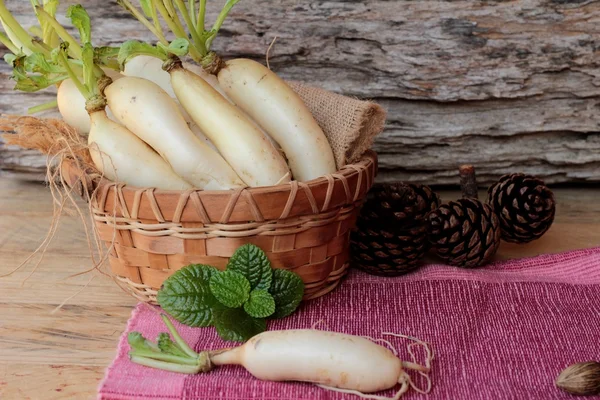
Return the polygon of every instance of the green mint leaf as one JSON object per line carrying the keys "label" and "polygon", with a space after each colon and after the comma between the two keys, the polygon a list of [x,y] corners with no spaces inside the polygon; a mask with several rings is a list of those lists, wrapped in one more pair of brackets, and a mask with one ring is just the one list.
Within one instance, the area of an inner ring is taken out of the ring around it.
{"label": "green mint leaf", "polygon": [[268,317],[274,313],[276,308],[275,301],[273,297],[268,291],[260,289],[256,289],[251,292],[248,301],[244,305],[244,310],[251,316],[255,318],[264,318]]}
{"label": "green mint leaf", "polygon": [[79,30],[80,36],[80,40],[82,44],[89,43],[91,42],[91,23],[89,15],[83,6],[79,4],[68,6],[66,17],[70,19],[73,25]]}
{"label": "green mint leaf", "polygon": [[159,334],[157,343],[159,348],[161,352],[172,355],[182,357],[189,357],[170,337],[168,333]]}
{"label": "green mint leaf", "polygon": [[203,265],[191,265],[178,271],[166,280],[158,293],[157,300],[161,307],[178,321],[186,325],[194,327],[202,327],[211,326],[213,322],[213,314],[212,309],[214,305],[218,303],[211,291],[209,285],[210,278],[218,271],[215,268]]}
{"label": "green mint leaf", "polygon": [[275,269],[273,272],[273,281],[270,289],[268,290],[275,300],[276,308],[275,312],[270,318],[282,318],[287,316],[294,312],[300,303],[304,293],[304,283],[298,275],[290,271],[279,269]]}
{"label": "green mint leaf", "polygon": [[235,309],[220,306],[215,309],[215,327],[219,335],[222,339],[227,341],[244,342],[248,340],[252,337],[266,330],[266,320],[253,318],[245,313],[243,309],[239,308]]}
{"label": "green mint leaf", "polygon": [[249,243],[238,248],[231,257],[227,266],[227,270],[235,271],[240,273],[246,277],[250,283],[252,289],[268,289],[271,285],[273,275],[270,262],[265,254],[266,253],[256,246]]}
{"label": "green mint leaf", "polygon": [[215,274],[211,277],[209,285],[212,293],[219,302],[224,305],[231,308],[236,308],[241,306],[248,300],[250,292],[250,284],[246,278],[240,273],[233,271],[224,271]]}

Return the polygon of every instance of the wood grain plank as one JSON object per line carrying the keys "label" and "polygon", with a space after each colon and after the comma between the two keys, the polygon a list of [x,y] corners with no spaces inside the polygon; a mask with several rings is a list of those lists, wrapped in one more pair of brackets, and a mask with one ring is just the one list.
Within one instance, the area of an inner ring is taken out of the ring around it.
{"label": "wood grain plank", "polygon": [[[600,181],[600,91],[596,43],[600,43],[600,3],[596,1],[495,1],[471,0],[447,1],[348,1],[344,0],[299,2],[295,0],[254,0],[236,5],[215,42],[215,50],[226,58],[247,57],[264,62],[266,50],[274,37],[279,38],[270,53],[270,67],[284,78],[301,81],[336,92],[380,101],[389,111],[388,127],[374,146],[381,154],[381,180],[407,180],[432,184],[455,184],[456,164],[471,161],[479,169],[481,182],[489,182],[507,172],[523,171],[543,177],[549,182]],[[115,1],[87,0],[85,4],[94,22],[94,37],[99,45],[117,45],[128,39],[152,40],[151,35],[117,6]],[[0,112],[23,114],[28,106],[51,100],[54,95],[52,91],[34,94],[13,93],[8,67],[0,63]],[[44,172],[44,157],[0,146],[0,165],[18,176],[40,179]],[[20,0],[6,0],[6,5],[25,26],[31,25],[34,19],[29,2]],[[220,2],[209,2],[208,19],[214,20]],[[74,0],[64,1],[60,15]]]}

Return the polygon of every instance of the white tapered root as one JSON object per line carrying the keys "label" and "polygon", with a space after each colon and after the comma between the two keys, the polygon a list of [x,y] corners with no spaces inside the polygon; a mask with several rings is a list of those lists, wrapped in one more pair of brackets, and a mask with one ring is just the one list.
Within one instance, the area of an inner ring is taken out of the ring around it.
{"label": "white tapered root", "polygon": [[336,172],[336,165],[332,150],[327,138],[307,107],[302,100],[281,78],[261,64],[249,59],[235,59],[227,62],[225,67],[218,73],[219,84],[235,103],[239,107],[263,128],[282,148],[288,160],[294,179],[301,181],[306,181]]}
{"label": "white tapered root", "polygon": [[124,127],[109,119],[104,111],[97,111],[90,114],[91,126],[88,142],[92,159],[95,165],[106,178],[116,182],[123,182],[129,185],[143,188],[148,187],[169,190],[186,190],[193,187],[177,175],[165,161],[145,143]]}
{"label": "white tapered root", "polygon": [[223,190],[244,187],[244,183],[222,157],[215,151],[202,141],[190,130],[177,105],[169,95],[156,84],[146,79],[131,77],[125,77],[113,83],[105,90],[107,101],[119,121],[161,155],[171,166],[176,173],[196,188],[208,190]]}
{"label": "white tapered root", "polygon": [[185,69],[179,65],[175,64],[170,70],[171,78],[171,84],[181,104],[203,132],[212,142],[243,181],[250,187],[268,186],[289,182],[289,169],[283,157],[266,137],[255,126],[249,119],[209,84],[195,74]]}

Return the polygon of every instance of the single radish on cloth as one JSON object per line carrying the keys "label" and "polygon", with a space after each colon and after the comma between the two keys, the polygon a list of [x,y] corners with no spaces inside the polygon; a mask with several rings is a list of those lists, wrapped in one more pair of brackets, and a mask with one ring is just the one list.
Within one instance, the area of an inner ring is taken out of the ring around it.
{"label": "single radish on cloth", "polygon": [[124,77],[109,85],[104,91],[108,104],[120,122],[160,154],[168,162],[178,175],[199,189],[214,190],[232,189],[245,186],[235,172],[219,154],[199,139],[189,128],[179,110],[177,105],[169,95],[156,84],[146,79],[131,77]]}
{"label": "single radish on cloth", "polygon": [[[423,342],[413,339],[425,347],[427,354],[426,364],[422,365],[412,362],[401,361],[394,352],[364,337],[311,329],[269,331],[258,334],[239,347],[197,353],[191,349],[179,335],[166,315],[161,315],[174,342],[170,340],[168,334],[160,334],[158,345],[147,340],[139,332],[131,332],[128,337],[131,350],[129,354],[131,361],[142,365],[176,372],[193,374],[210,371],[214,366],[227,365],[241,365],[258,379],[273,381],[298,381],[315,383],[326,389],[359,395],[366,398],[381,399],[386,397],[363,394],[384,391],[400,384],[400,388],[393,398],[397,399],[411,387],[421,391],[413,385],[410,377],[404,369],[412,369],[424,374],[430,372],[430,363],[433,357],[427,345]],[[425,392],[430,391],[430,384]]]}
{"label": "single radish on cloth", "polygon": [[223,89],[232,100],[264,129],[282,148],[288,160],[293,176],[300,181],[306,181],[336,172],[336,166],[332,149],[324,133],[300,97],[278,76],[260,63],[249,59],[234,59],[226,62],[224,67],[218,73],[218,79]]}

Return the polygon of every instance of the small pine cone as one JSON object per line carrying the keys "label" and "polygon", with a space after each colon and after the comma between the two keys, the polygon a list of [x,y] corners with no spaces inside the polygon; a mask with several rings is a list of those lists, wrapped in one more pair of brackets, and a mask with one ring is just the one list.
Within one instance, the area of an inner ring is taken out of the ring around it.
{"label": "small pine cone", "polygon": [[500,244],[500,235],[499,220],[490,206],[474,199],[461,199],[441,206],[429,214],[429,240],[435,253],[451,265],[467,268],[473,268],[483,265],[489,261],[497,251]]}
{"label": "small pine cone", "polygon": [[358,218],[356,230],[351,233],[351,256],[353,266],[375,275],[390,276],[398,276],[416,269],[428,248],[426,216],[439,202],[439,198],[428,186],[398,183],[377,185],[370,192]]}
{"label": "small pine cone", "polygon": [[488,202],[499,217],[502,235],[502,239],[508,242],[525,243],[538,239],[549,229],[553,222],[555,214],[555,202],[553,193],[545,186],[544,182],[530,175],[518,174],[510,174],[504,176],[488,190]]}

